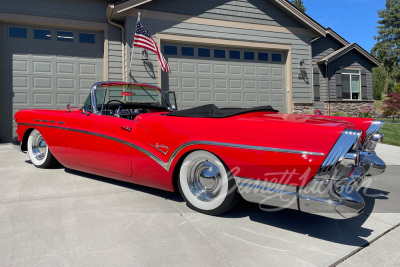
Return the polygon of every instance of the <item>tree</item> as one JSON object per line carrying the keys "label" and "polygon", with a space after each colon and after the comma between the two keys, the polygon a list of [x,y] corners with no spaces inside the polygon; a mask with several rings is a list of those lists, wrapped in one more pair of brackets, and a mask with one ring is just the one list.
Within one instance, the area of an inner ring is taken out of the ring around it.
{"label": "tree", "polygon": [[388,100],[384,100],[383,102],[384,104],[383,108],[384,112],[383,115],[387,117],[392,116],[394,123],[394,119],[395,115],[399,114],[400,110],[400,93],[391,93],[387,96],[391,97]]}
{"label": "tree", "polygon": [[379,75],[381,80],[384,76],[384,83],[383,92],[387,93],[389,88],[394,87],[400,80],[400,4],[400,0],[386,0],[386,9],[378,10],[379,19],[377,28],[378,36],[374,37],[377,42],[372,49],[371,52],[377,59],[384,63],[384,68],[386,75]]}
{"label": "tree", "polygon": [[290,0],[291,3],[298,8],[301,12],[305,13],[307,10],[302,0]]}

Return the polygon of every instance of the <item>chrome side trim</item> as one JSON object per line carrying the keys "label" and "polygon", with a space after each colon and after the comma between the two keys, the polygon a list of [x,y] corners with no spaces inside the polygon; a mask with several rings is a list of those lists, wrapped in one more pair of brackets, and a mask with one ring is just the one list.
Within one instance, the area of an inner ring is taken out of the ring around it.
{"label": "chrome side trim", "polygon": [[169,152],[170,148],[168,148],[168,150],[164,152],[165,151],[163,151],[159,148],[158,147],[153,145],[149,143],[148,145],[152,146],[154,148],[165,155]]}
{"label": "chrome side trim", "polygon": [[184,143],[174,150],[171,155],[168,161],[166,162],[163,161],[155,155],[147,150],[139,146],[124,140],[113,137],[106,135],[101,134],[88,131],[57,126],[44,124],[18,123],[22,125],[33,126],[37,126],[61,129],[83,133],[92,135],[104,138],[118,142],[124,144],[133,148],[143,153],[153,159],[165,169],[169,171],[172,163],[179,152],[185,148],[190,146],[197,145],[208,145],[225,147],[245,149],[252,150],[272,152],[290,153],[295,154],[309,155],[324,156],[324,153],[304,151],[284,149],[266,147],[237,144],[219,142],[209,141],[192,141]]}
{"label": "chrome side trim", "polygon": [[234,176],[235,180],[238,187],[239,192],[245,200],[262,205],[268,205],[283,208],[298,209],[297,200],[297,187],[295,186],[273,183],[271,182],[252,179]]}
{"label": "chrome side trim", "polygon": [[333,167],[337,165],[337,163],[341,161],[347,153],[357,142],[361,136],[362,131],[350,129],[345,129],[340,136],[320,167],[317,174],[321,174],[330,172]]}

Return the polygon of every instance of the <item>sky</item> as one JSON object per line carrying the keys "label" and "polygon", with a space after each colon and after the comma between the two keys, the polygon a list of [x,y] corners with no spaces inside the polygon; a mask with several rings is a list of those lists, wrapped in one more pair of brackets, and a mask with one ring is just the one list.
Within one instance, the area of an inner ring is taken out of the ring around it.
{"label": "sky", "polygon": [[376,42],[374,38],[377,34],[377,22],[379,18],[376,11],[385,8],[385,0],[302,0],[307,9],[306,13],[320,24],[326,28],[330,27],[350,43],[357,43],[367,51],[369,52],[375,44]]}

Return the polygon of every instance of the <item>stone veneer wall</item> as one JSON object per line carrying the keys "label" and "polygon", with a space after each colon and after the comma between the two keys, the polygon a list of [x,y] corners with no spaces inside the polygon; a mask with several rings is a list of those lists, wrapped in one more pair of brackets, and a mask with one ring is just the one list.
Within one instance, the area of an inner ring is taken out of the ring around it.
{"label": "stone veneer wall", "polygon": [[314,103],[298,103],[294,102],[293,105],[293,113],[296,114],[308,114],[313,115],[314,113]]}
{"label": "stone veneer wall", "polygon": [[359,111],[366,107],[373,107],[374,102],[370,100],[363,100],[365,101],[359,100],[349,101],[344,100],[346,101],[325,101],[325,112],[327,116],[328,114],[328,110],[330,110],[330,115],[334,115],[335,112],[343,112],[351,116],[357,116]]}

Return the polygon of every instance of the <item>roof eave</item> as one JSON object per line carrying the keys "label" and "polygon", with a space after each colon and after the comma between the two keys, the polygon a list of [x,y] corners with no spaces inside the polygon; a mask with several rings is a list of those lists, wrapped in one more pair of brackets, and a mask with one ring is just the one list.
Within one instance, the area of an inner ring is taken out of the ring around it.
{"label": "roof eave", "polygon": [[369,53],[362,48],[362,47],[355,43],[352,44],[349,44],[343,48],[342,49],[342,50],[338,52],[337,50],[328,55],[317,62],[319,64],[328,64],[337,59],[341,57],[354,49],[364,56],[367,59],[378,67],[384,65]]}
{"label": "roof eave", "polygon": [[306,14],[302,12],[287,0],[270,0],[273,2],[278,6],[286,10],[296,18],[301,21],[304,25],[312,29],[318,36],[322,36],[324,37],[326,36],[326,32],[325,28]]}

